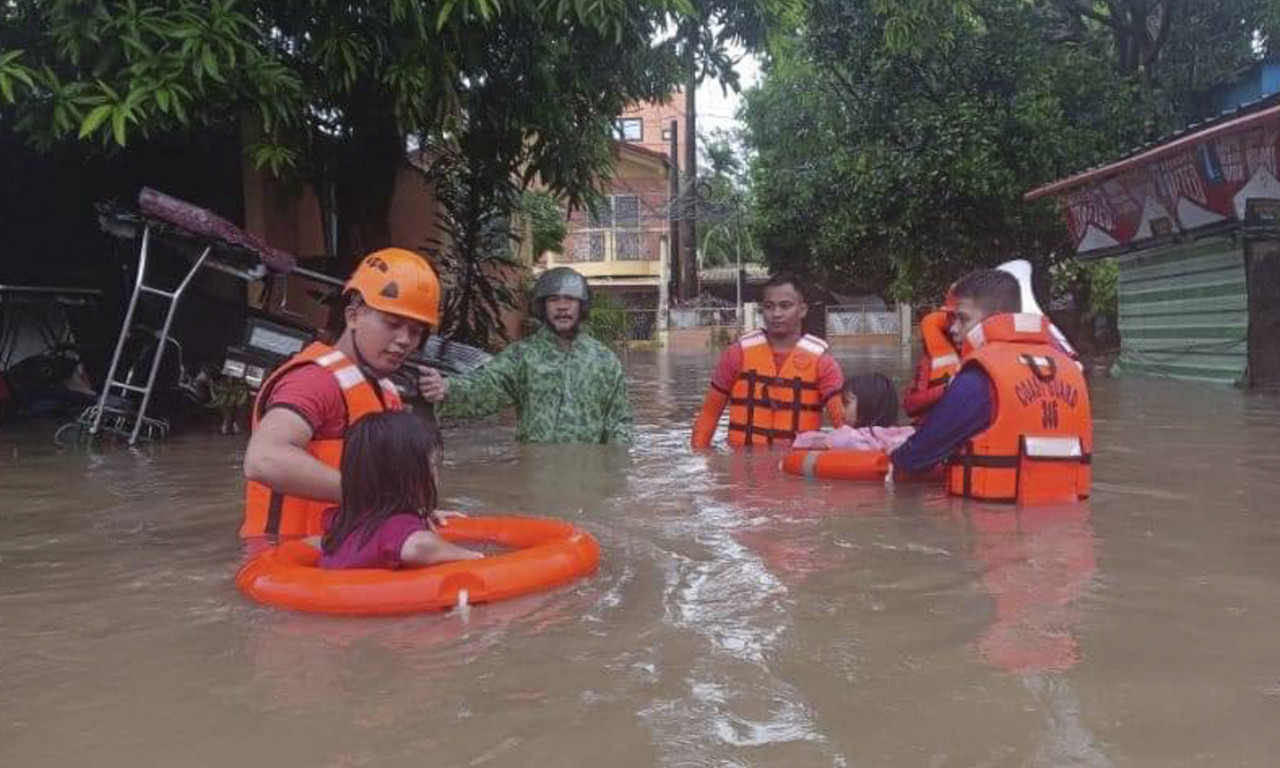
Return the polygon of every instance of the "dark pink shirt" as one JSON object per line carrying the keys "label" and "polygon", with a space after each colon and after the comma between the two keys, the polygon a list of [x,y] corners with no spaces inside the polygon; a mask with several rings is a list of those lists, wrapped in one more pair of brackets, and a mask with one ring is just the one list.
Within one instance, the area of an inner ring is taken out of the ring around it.
{"label": "dark pink shirt", "polygon": [[[333,555],[322,554],[319,567],[327,569],[382,568],[394,569],[402,567],[400,553],[407,538],[415,532],[429,530],[425,522],[415,513],[396,514],[386,520],[365,541],[364,530],[357,530],[348,535],[344,541],[340,542]],[[326,522],[327,529],[335,511],[331,511]]]}

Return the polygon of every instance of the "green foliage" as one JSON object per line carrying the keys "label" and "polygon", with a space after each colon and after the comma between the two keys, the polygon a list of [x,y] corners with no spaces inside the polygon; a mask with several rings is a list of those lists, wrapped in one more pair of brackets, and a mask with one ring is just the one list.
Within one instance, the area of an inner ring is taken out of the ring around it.
{"label": "green foliage", "polygon": [[699,214],[696,231],[701,267],[719,267],[736,265],[739,255],[743,263],[762,262],[764,257],[751,233],[751,192],[733,136],[720,131],[709,139],[703,138],[704,153],[707,159],[707,167],[700,177]]}
{"label": "green foliage", "polygon": [[260,168],[299,175],[318,186],[335,184],[344,243],[354,250],[380,238],[376,222],[384,219],[407,136],[417,136],[465,145],[479,178],[523,173],[572,205],[582,202],[611,165],[609,122],[630,101],[664,97],[679,79],[676,42],[653,43],[673,17],[693,10],[687,0],[504,3],[497,0],[392,0],[374,4],[319,0],[12,0],[0,4],[0,135],[18,134],[44,148],[63,141],[93,140],[109,148],[175,131],[197,138],[203,131],[245,132],[247,153]]}
{"label": "green foliage", "polygon": [[0,102],[12,104],[16,101],[18,85],[24,85],[29,89],[34,87],[34,74],[31,70],[24,66],[21,60],[25,52],[21,49],[6,51],[0,48]]}
{"label": "green foliage", "polygon": [[568,230],[565,214],[552,196],[544,192],[526,189],[521,195],[520,208],[529,221],[532,238],[532,249],[535,260],[548,251],[559,253],[563,251],[563,242]]}
{"label": "green foliage", "polygon": [[1046,11],[1046,25],[1061,44],[1105,42],[1103,53],[1117,75],[1139,86],[1136,92],[1149,138],[1181,127],[1201,114],[1207,105],[1205,97],[1214,86],[1236,79],[1242,70],[1259,59],[1280,27],[1280,5],[1272,0],[1130,0],[1126,2],[1088,3],[1077,0],[1040,0]]}
{"label": "green foliage", "polygon": [[627,341],[629,327],[625,305],[618,299],[606,293],[596,292],[592,297],[592,307],[584,326],[593,337],[603,342],[615,345]]}
{"label": "green foliage", "polygon": [[1090,283],[1091,287],[1090,302],[1087,309],[1092,315],[1097,316],[1103,315],[1115,318],[1118,311],[1118,298],[1119,264],[1116,260],[1108,260],[1095,262],[1090,265]]}
{"label": "green foliage", "polygon": [[1112,259],[1088,262],[1082,262],[1075,258],[1068,258],[1054,265],[1050,272],[1050,292],[1054,299],[1068,295],[1072,297],[1076,306],[1087,320],[1097,317],[1109,317],[1114,328],[1118,310],[1118,289],[1119,263]]}
{"label": "green foliage", "polygon": [[[1209,81],[1155,80],[1155,86],[1117,72],[1115,42],[1104,26],[1068,26],[1059,4],[1045,0],[911,0],[900,5],[882,0],[811,0],[802,33],[778,49],[762,85],[748,94],[744,111],[747,143],[756,155],[750,174],[754,207],[753,228],[773,268],[799,272],[826,285],[902,299],[935,300],[953,279],[972,268],[1024,256],[1043,269],[1071,252],[1053,201],[1024,204],[1024,191],[1125,151],[1148,137],[1153,122],[1143,93],[1153,87],[1167,105],[1191,105],[1191,91]],[[1226,37],[1218,51],[1252,46],[1253,34],[1231,20],[1247,0],[1214,0],[1206,5],[1237,8],[1218,16],[1216,27],[1201,10],[1175,16],[1160,72],[1186,72],[1193,68],[1188,40]]]}
{"label": "green foliage", "polygon": [[209,383],[210,399],[205,407],[218,411],[226,417],[249,404],[251,395],[248,385],[242,380],[216,376]]}
{"label": "green foliage", "polygon": [[501,321],[502,313],[519,305],[520,298],[510,286],[509,273],[522,268],[512,254],[510,215],[521,192],[513,179],[508,178],[497,183],[482,177],[468,158],[454,147],[438,146],[430,148],[434,158],[425,173],[425,179],[433,187],[439,206],[439,224],[446,239],[431,244],[428,249],[433,255],[445,289],[440,334],[446,338],[490,349],[494,348],[508,337]]}

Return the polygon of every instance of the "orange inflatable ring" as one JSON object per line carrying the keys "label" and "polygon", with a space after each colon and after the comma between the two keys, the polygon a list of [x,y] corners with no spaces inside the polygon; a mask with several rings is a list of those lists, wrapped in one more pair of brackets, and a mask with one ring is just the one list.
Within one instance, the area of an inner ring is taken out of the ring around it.
{"label": "orange inflatable ring", "polygon": [[305,541],[291,540],[263,552],[246,563],[236,576],[237,587],[247,596],[266,605],[307,612],[366,615],[381,615],[443,610],[464,603],[482,603],[510,598],[563,585],[595,571],[599,560],[599,548],[593,537],[562,521],[508,516],[504,517],[452,518],[438,533],[455,544],[490,543],[515,550],[478,560],[462,561],[415,569],[319,569],[320,550]]}
{"label": "orange inflatable ring", "polygon": [[810,478],[822,478],[870,482],[883,482],[889,470],[889,457],[882,451],[851,450],[845,449],[829,449],[825,450],[793,450],[784,456],[780,467],[785,472]]}

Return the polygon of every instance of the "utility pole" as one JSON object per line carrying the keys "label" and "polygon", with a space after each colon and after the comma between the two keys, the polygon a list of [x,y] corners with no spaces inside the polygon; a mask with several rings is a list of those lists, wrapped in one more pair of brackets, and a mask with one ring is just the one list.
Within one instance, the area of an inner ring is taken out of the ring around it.
{"label": "utility pole", "polygon": [[698,295],[698,277],[696,229],[697,213],[697,145],[696,92],[698,84],[698,71],[696,55],[699,27],[696,22],[688,24],[685,32],[686,56],[685,116],[684,191],[680,208],[682,229],[681,236],[681,298],[690,299]]}
{"label": "utility pole", "polygon": [[743,301],[742,297],[743,279],[743,273],[741,249],[741,232],[735,238],[736,270],[735,269],[736,297],[735,301],[736,307],[736,317],[740,332],[745,331],[745,325],[743,315]]}
{"label": "utility pole", "polygon": [[674,119],[670,122],[669,163],[669,200],[668,205],[669,227],[668,269],[667,274],[669,281],[669,295],[683,297],[682,281],[683,273],[680,267],[682,252],[680,248],[681,224],[681,181],[679,147],[678,141],[680,129],[679,121]]}

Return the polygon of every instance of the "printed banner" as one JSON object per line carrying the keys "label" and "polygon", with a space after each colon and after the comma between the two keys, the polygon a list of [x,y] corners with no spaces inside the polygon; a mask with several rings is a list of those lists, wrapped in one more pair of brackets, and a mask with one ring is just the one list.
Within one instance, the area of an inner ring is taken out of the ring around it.
{"label": "printed banner", "polygon": [[1179,153],[1159,158],[1145,165],[1070,191],[1062,197],[1062,206],[1076,250],[1081,253],[1134,244],[1146,239],[1195,229],[1220,222],[1244,219],[1246,200],[1253,198],[1280,199],[1280,184],[1276,177],[1277,140],[1280,136],[1280,118],[1275,122],[1212,139]]}

